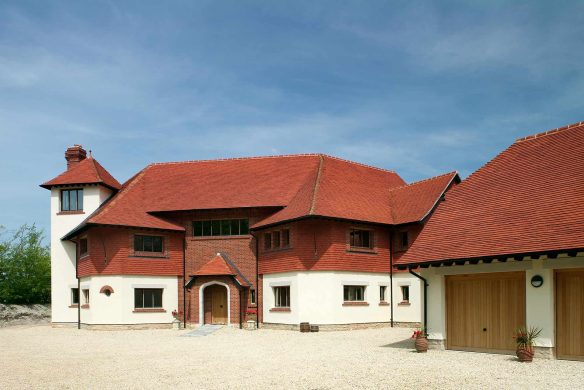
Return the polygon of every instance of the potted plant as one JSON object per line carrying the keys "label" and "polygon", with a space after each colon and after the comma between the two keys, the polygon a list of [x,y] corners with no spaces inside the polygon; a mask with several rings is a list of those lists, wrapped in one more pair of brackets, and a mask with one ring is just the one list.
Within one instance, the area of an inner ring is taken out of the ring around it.
{"label": "potted plant", "polygon": [[174,318],[173,323],[172,325],[174,329],[181,329],[182,325],[180,320],[181,312],[176,310],[174,310],[172,311],[172,315]]}
{"label": "potted plant", "polygon": [[533,348],[535,341],[539,336],[542,330],[541,328],[533,327],[519,327],[515,332],[515,338],[517,346],[516,354],[520,362],[532,362],[534,354]]}
{"label": "potted plant", "polygon": [[412,337],[415,341],[415,348],[418,353],[425,352],[427,352],[428,348],[427,332],[425,328],[418,328],[413,332]]}

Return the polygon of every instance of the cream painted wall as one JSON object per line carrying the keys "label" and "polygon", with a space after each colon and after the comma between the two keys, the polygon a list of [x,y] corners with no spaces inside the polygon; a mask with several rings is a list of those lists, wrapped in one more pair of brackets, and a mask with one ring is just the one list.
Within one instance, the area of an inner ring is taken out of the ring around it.
{"label": "cream painted wall", "polygon": [[[296,324],[303,322],[309,322],[313,324],[342,324],[380,322],[390,322],[390,306],[380,306],[380,286],[387,286],[386,301],[390,299],[389,285],[390,279],[388,274],[321,271],[303,272],[285,273],[264,275],[263,282],[263,308],[264,322],[269,323]],[[409,274],[394,274],[394,322],[420,322],[420,282]],[[365,300],[369,306],[343,306],[343,285],[365,285]],[[274,307],[274,298],[273,287],[289,285],[291,290],[290,312],[275,312],[269,310]],[[410,285],[410,306],[399,306],[401,295],[400,285]]]}
{"label": "cream painted wall", "polygon": [[[90,214],[98,208],[100,204],[110,196],[111,190],[101,186],[80,186],[57,188],[51,188],[50,212],[51,216],[51,284],[52,322],[77,322],[77,309],[69,307],[71,303],[71,288],[77,285],[75,269],[75,245],[71,242],[61,240],[62,237],[81,223]],[[84,188],[83,214],[59,215],[60,207],[60,190],[68,188]]]}
{"label": "cream painted wall", "polygon": [[[428,317],[429,339],[442,341],[446,339],[446,318],[445,275],[451,275],[520,271],[526,272],[526,320],[527,326],[536,326],[542,328],[542,333],[536,344],[542,347],[553,347],[555,343],[555,317],[554,294],[554,269],[584,268],[584,256],[580,253],[578,257],[570,257],[562,256],[556,259],[525,260],[521,262],[510,260],[506,263],[496,263],[445,267],[422,269],[419,273],[428,280]],[[533,275],[542,275],[545,284],[538,288],[532,287],[530,281]]]}
{"label": "cream painted wall", "polygon": [[[81,322],[85,324],[140,324],[169,323],[173,322],[172,311],[178,309],[178,300],[177,277],[169,276],[125,276],[92,276],[81,279],[81,288],[90,288],[90,301],[88,309],[81,309]],[[161,313],[143,312],[134,313],[134,288],[163,288],[163,308],[166,312]],[[99,291],[104,286],[110,286],[115,291],[109,297]]]}

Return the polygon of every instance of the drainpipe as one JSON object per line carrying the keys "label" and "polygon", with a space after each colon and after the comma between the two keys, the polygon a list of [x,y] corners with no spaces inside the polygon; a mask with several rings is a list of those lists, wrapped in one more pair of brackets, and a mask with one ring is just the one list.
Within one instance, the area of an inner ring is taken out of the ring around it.
{"label": "drainpipe", "polygon": [[80,329],[80,320],[81,314],[80,316],[81,310],[81,296],[80,281],[78,269],[79,256],[78,249],[78,242],[76,241],[72,241],[75,245],[75,255],[76,267],[77,289],[78,293],[77,318],[77,328]]}
{"label": "drainpipe", "polygon": [[186,293],[186,230],[185,232],[185,236],[183,242],[183,284],[182,282],[183,288],[183,329],[186,329],[186,306],[187,308],[186,301],[187,300]]}
{"label": "drainpipe", "polygon": [[243,288],[241,285],[239,288],[240,312],[239,315],[239,329],[242,329],[242,325],[243,309],[243,299],[242,294]]}
{"label": "drainpipe", "polygon": [[424,307],[423,309],[424,313],[424,317],[423,326],[426,332],[428,331],[427,324],[427,287],[430,285],[426,282],[428,281],[420,275],[413,272],[411,268],[408,268],[409,273],[413,275],[422,281],[424,285],[423,295],[424,303]]}
{"label": "drainpipe", "polygon": [[389,243],[390,259],[390,322],[392,329],[394,326],[394,313],[393,286],[393,247],[394,233],[393,228],[390,228],[390,233],[389,237],[390,241]]}
{"label": "drainpipe", "polygon": [[256,329],[259,329],[260,302],[260,298],[259,277],[259,242],[258,237],[254,236],[255,242],[256,269],[256,279],[255,292],[256,314]]}

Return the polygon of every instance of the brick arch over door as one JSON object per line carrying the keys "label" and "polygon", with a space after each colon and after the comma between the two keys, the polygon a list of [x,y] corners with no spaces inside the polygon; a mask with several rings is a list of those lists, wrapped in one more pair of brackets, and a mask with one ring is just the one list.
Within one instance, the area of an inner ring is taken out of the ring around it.
{"label": "brick arch over door", "polygon": [[204,300],[205,288],[214,285],[219,285],[225,287],[227,291],[227,325],[231,325],[231,298],[230,289],[229,285],[222,282],[216,281],[211,281],[201,285],[199,288],[199,325],[204,325]]}

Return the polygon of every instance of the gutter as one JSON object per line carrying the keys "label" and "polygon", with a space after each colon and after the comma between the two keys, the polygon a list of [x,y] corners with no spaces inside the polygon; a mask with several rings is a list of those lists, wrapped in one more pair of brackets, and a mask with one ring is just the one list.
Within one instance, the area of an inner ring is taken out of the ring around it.
{"label": "gutter", "polygon": [[424,284],[424,290],[423,294],[424,304],[423,310],[424,314],[423,321],[423,327],[426,333],[428,329],[427,326],[427,288],[429,285],[426,279],[424,278],[420,275],[413,272],[411,268],[408,268],[409,273],[421,280]]}

